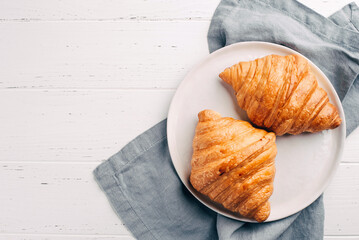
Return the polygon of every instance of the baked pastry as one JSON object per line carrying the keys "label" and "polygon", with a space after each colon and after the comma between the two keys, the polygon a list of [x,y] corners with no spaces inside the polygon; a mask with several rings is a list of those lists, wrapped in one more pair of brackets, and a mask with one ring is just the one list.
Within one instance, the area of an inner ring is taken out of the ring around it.
{"label": "baked pastry", "polygon": [[267,219],[270,213],[270,204],[268,200],[272,194],[275,171],[274,159],[277,152],[275,141],[276,137],[274,133],[252,127],[250,123],[243,121],[227,117],[222,118],[220,114],[211,110],[203,110],[198,115],[199,121],[197,125],[193,142],[193,153],[191,163],[191,168],[190,181],[192,185],[196,190],[205,195],[215,202],[222,204],[226,209],[257,221],[262,222]]}
{"label": "baked pastry", "polygon": [[293,134],[299,134],[303,132],[316,132],[328,129],[333,129],[337,127],[341,124],[341,119],[335,106],[330,103],[326,92],[319,86],[316,78],[312,72],[309,63],[303,58],[297,55],[280,56],[278,55],[268,55],[268,56],[247,62],[240,62],[226,69],[219,75],[221,79],[233,87],[236,93],[237,102],[240,107],[246,111],[249,118],[255,125],[263,127],[275,132],[279,136],[286,133]]}

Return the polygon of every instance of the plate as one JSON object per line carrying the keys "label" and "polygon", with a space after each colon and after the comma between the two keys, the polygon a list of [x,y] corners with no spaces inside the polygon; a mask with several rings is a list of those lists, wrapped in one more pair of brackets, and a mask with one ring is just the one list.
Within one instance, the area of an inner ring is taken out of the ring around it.
{"label": "plate", "polygon": [[[248,222],[255,222],[228,210],[209,200],[199,193],[191,186],[189,179],[191,167],[192,143],[198,119],[197,114],[204,109],[209,109],[219,112],[222,116],[249,121],[245,112],[237,106],[233,90],[219,78],[218,74],[228,67],[241,61],[248,61],[271,54],[285,55],[294,54],[304,56],[293,50],[280,45],[263,42],[243,42],[227,46],[209,55],[188,73],[178,88],[172,100],[167,121],[167,132],[169,148],[172,161],[178,175],[185,186],[198,200],[211,209],[227,217]],[[271,207],[271,213],[266,222],[278,220],[296,213],[314,202],[323,192],[332,178],[339,164],[343,151],[345,139],[345,120],[342,105],[333,87],[330,82],[320,69],[307,59],[318,80],[319,85],[327,92],[331,103],[338,108],[342,123],[339,127],[333,130],[326,130],[315,134],[306,133],[294,136],[288,135],[277,137],[276,141],[278,152],[275,160],[276,170],[273,193],[270,199]]]}

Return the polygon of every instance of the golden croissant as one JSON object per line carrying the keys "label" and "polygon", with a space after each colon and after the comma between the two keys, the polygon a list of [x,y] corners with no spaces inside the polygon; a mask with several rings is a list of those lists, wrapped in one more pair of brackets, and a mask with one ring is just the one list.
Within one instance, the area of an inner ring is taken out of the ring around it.
{"label": "golden croissant", "polygon": [[191,161],[191,167],[190,181],[193,187],[198,191],[233,212],[238,213],[243,216],[261,222],[267,219],[270,213],[270,204],[268,200],[272,194],[275,171],[274,159],[277,152],[275,141],[276,137],[274,133],[252,127],[250,123],[243,121],[227,117],[222,118],[220,114],[211,110],[203,110],[198,115],[199,121],[197,125],[193,142],[193,153]]}
{"label": "golden croissant", "polygon": [[286,133],[293,134],[299,134],[303,132],[316,132],[328,129],[333,129],[337,127],[341,124],[341,119],[335,106],[330,103],[326,92],[319,86],[316,78],[311,70],[309,63],[303,58],[297,55],[280,56],[276,55],[268,55],[268,56],[247,62],[240,62],[226,69],[219,75],[221,79],[233,87],[236,93],[237,102],[240,107],[246,111],[249,118],[255,125],[263,127],[275,132],[279,136]]}

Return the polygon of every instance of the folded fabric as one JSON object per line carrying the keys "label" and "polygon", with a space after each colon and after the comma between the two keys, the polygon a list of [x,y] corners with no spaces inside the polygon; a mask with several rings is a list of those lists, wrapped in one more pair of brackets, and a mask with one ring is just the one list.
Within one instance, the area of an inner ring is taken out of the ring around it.
{"label": "folded fabric", "polygon": [[[96,180],[107,196],[115,211],[132,234],[138,239],[323,239],[324,210],[322,197],[300,212],[281,220],[268,223],[246,223],[229,219],[217,214],[205,207],[190,194],[182,184],[175,172],[168,149],[166,134],[166,119],[142,134],[127,145],[119,152],[93,170]],[[359,66],[359,18],[357,5],[351,3],[327,19],[294,0],[224,0],[219,5],[213,17],[208,35],[208,41],[210,52],[230,44],[243,41],[267,41],[287,46],[301,53],[313,61],[327,76],[331,81],[343,103],[347,124],[347,135],[359,125],[359,84],[358,80]]]}
{"label": "folded fabric", "polygon": [[216,229],[216,214],[207,208],[193,197],[188,191],[177,176],[172,164],[167,144],[166,125],[167,121],[164,120],[142,134],[128,144],[118,153],[95,169],[94,174],[99,184],[105,192],[114,209],[118,214],[122,221],[137,239],[218,239]]}

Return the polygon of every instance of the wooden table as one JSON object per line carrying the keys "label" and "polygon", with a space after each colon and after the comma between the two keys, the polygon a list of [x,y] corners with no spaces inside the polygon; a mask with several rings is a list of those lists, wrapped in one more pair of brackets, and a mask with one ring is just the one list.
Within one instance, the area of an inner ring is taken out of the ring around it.
{"label": "wooden table", "polygon": [[[105,196],[93,179],[92,170],[137,135],[166,117],[171,99],[178,85],[192,66],[208,54],[206,36],[211,16],[219,1],[215,0],[121,0],[31,0],[1,0],[0,5],[0,202],[0,239],[19,239],[94,240],[133,239],[111,208]],[[325,193],[326,220],[325,225],[325,239],[359,239],[359,128],[347,139],[344,157],[334,179]],[[301,0],[304,4],[327,16],[350,1],[323,0],[319,1]]]}

